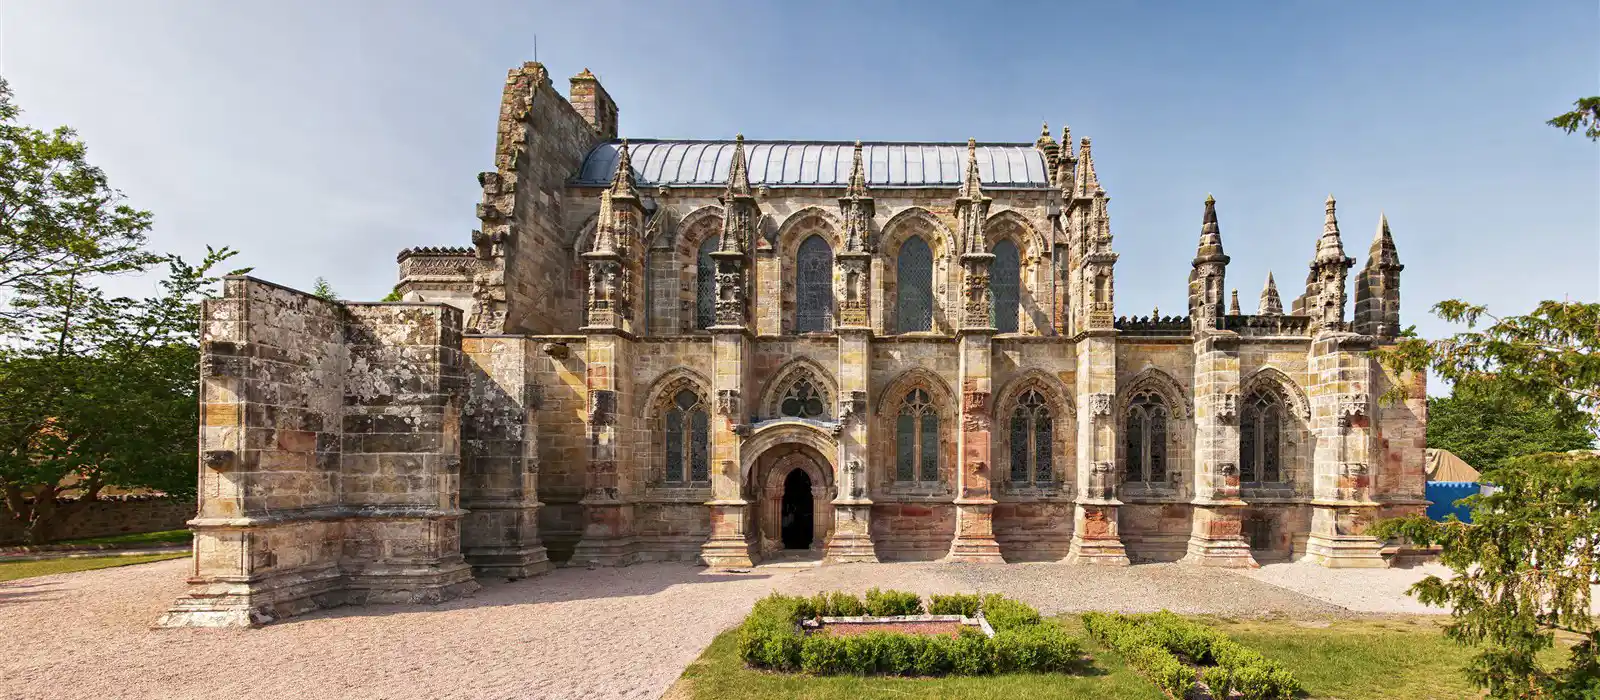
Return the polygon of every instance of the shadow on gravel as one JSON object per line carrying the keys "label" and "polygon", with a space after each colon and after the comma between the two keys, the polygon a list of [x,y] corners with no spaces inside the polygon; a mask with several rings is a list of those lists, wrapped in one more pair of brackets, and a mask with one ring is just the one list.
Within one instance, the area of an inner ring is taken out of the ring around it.
{"label": "shadow on gravel", "polygon": [[584,568],[558,568],[537,576],[516,580],[478,578],[481,590],[469,596],[428,606],[396,604],[370,605],[347,605],[314,612],[273,623],[275,627],[340,617],[364,617],[410,614],[432,610],[450,610],[557,603],[583,600],[654,595],[674,586],[705,585],[771,579],[773,574],[765,572],[734,574],[712,572],[704,566],[674,563],[646,563],[622,567]]}
{"label": "shadow on gravel", "polygon": [[55,591],[56,587],[48,583],[38,583],[30,582],[25,579],[20,581],[0,582],[0,605],[15,604],[29,602],[42,602],[60,599],[60,595],[46,595]]}

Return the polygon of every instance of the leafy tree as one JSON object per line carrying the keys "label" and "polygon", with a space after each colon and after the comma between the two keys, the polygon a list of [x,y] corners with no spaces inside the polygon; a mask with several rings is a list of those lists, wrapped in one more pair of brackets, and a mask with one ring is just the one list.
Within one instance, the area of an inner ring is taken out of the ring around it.
{"label": "leafy tree", "polygon": [[[1472,525],[1450,519],[1440,524],[1419,516],[1380,522],[1372,532],[1380,538],[1404,536],[1416,542],[1442,544],[1441,561],[1454,572],[1448,581],[1429,575],[1409,591],[1424,602],[1451,606],[1453,619],[1445,631],[1457,642],[1480,645],[1467,674],[1495,698],[1591,698],[1600,695],[1600,633],[1589,610],[1600,545],[1600,455],[1593,453],[1543,453],[1510,457],[1483,477],[1503,490],[1493,495],[1471,497]],[[1466,324],[1467,330],[1433,342],[1419,339],[1411,329],[1392,349],[1378,352],[1379,359],[1393,371],[1431,370],[1471,392],[1499,393],[1508,401],[1569,418],[1582,417],[1591,429],[1600,396],[1600,304],[1545,301],[1527,316],[1494,317],[1483,307],[1447,300],[1433,309],[1443,319]],[[1554,669],[1540,668],[1535,655],[1553,644],[1557,630],[1579,636],[1566,665]]]}
{"label": "leafy tree", "polygon": [[[18,123],[22,111],[12,102],[12,93],[6,81],[0,78],[0,294],[9,294],[22,285],[141,270],[161,260],[143,248],[152,218],[148,212],[136,210],[124,203],[122,194],[109,186],[104,172],[86,161],[86,148],[71,129],[62,126],[47,132]],[[15,328],[18,321],[12,308],[0,305],[0,330]]]}
{"label": "leafy tree", "polygon": [[315,285],[312,292],[313,295],[329,301],[338,301],[338,296],[329,283],[325,278],[318,276],[315,281]]}
{"label": "leafy tree", "polygon": [[1480,470],[1490,469],[1501,465],[1506,458],[1544,452],[1560,452],[1591,447],[1594,439],[1589,416],[1581,411],[1521,395],[1497,380],[1469,380],[1456,383],[1449,397],[1428,398],[1427,443],[1429,447],[1447,449]]}
{"label": "leafy tree", "polygon": [[1557,116],[1547,121],[1549,125],[1562,129],[1569,134],[1573,133],[1580,128],[1584,129],[1584,135],[1594,141],[1600,141],[1600,96],[1580,98],[1574,102],[1574,110]]}
{"label": "leafy tree", "polygon": [[403,297],[401,293],[398,284],[380,301],[387,302],[395,302],[402,301]]}
{"label": "leafy tree", "polygon": [[194,492],[195,432],[197,421],[199,302],[218,279],[210,270],[236,253],[226,248],[212,251],[196,266],[169,255],[168,272],[157,295],[145,299],[109,298],[99,289],[74,278],[30,282],[12,306],[26,331],[13,335],[0,352],[0,487],[9,516],[25,527],[30,542],[47,542],[54,527],[97,498],[104,487],[151,488],[182,496]]}

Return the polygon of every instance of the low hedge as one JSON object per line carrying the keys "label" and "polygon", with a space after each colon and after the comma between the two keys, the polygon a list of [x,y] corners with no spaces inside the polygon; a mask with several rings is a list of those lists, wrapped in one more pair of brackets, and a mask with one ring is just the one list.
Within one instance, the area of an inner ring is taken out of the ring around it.
{"label": "low hedge", "polygon": [[[1178,653],[1200,666],[1210,666],[1202,671],[1202,677],[1214,696],[1227,697],[1229,689],[1242,693],[1246,700],[1286,700],[1302,692],[1302,686],[1286,668],[1209,627],[1184,619],[1167,611],[1152,614],[1133,616],[1087,612],[1083,617],[1088,632],[1129,657],[1131,663],[1149,676],[1161,687],[1180,698],[1193,684],[1193,673],[1176,658]],[[1183,679],[1178,678],[1173,663],[1183,670]]]}
{"label": "low hedge", "polygon": [[[982,610],[996,631],[994,638],[964,627],[956,637],[877,632],[840,637],[804,633],[799,623],[805,618],[860,615],[864,609],[875,616],[919,614],[924,607],[916,593],[871,590],[865,603],[850,595],[836,592],[803,598],[773,594],[759,601],[737,632],[738,653],[749,665],[783,671],[798,671],[818,675],[846,674],[880,674],[909,676],[976,675],[1015,672],[1070,672],[1078,668],[1082,658],[1081,644],[1055,621],[1043,621],[1036,610],[1022,603],[994,595],[982,599]],[[928,610],[966,609],[969,599],[943,597]]]}

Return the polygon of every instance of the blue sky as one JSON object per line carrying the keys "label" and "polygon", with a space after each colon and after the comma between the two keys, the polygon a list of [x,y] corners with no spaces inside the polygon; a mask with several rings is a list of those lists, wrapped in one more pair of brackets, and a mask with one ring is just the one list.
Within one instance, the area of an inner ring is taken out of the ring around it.
{"label": "blue sky", "polygon": [[1600,146],[1543,125],[1581,95],[1600,94],[1600,6],[1593,2],[956,3],[400,2],[99,2],[2,0],[0,9],[0,67],[32,125],[73,125],[132,204],[155,212],[154,247],[192,255],[208,244],[235,246],[263,278],[305,289],[320,275],[348,298],[376,299],[395,282],[394,253],[410,245],[466,245],[479,192],[474,175],[490,168],[499,95],[506,69],[538,54],[565,91],[565,77],[590,67],[620,104],[623,134],[637,137],[774,138],[1032,141],[1042,120],[1094,138],[1098,172],[1112,199],[1120,314],[1181,313],[1205,195],[1216,195],[1232,285],[1251,311],[1269,268],[1287,299],[1298,293],[1321,226],[1324,197],[1336,195],[1348,251],[1363,263],[1381,209],[1388,213],[1403,262],[1403,321],[1432,336],[1450,329],[1426,313],[1437,300],[1462,297],[1514,314],[1547,297],[1596,301],[1600,284]]}

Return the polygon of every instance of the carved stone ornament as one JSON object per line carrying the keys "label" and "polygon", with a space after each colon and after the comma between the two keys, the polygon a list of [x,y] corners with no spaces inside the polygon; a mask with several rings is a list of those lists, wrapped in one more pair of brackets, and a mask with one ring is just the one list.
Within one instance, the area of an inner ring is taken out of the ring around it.
{"label": "carved stone ornament", "polygon": [[1344,473],[1349,476],[1365,476],[1368,472],[1368,466],[1364,463],[1343,463]]}
{"label": "carved stone ornament", "polygon": [[611,425],[615,418],[616,398],[615,390],[590,390],[589,395],[589,421],[591,426],[602,426]]}
{"label": "carved stone ornament", "polygon": [[861,461],[857,460],[851,460],[846,463],[844,470],[845,474],[858,474],[863,471],[863,467]]}
{"label": "carved stone ornament", "polygon": [[1114,395],[1109,393],[1093,393],[1088,395],[1088,401],[1091,417],[1109,416],[1112,414],[1114,399]]}
{"label": "carved stone ornament", "polygon": [[738,390],[726,389],[717,390],[717,410],[718,414],[728,416],[737,416],[740,410],[740,394]]}
{"label": "carved stone ornament", "polygon": [[985,391],[970,390],[964,392],[963,405],[963,421],[964,429],[969,432],[985,430],[989,424],[989,417],[988,406],[990,398],[990,393]]}
{"label": "carved stone ornament", "polygon": [[852,391],[840,397],[838,404],[838,421],[839,425],[845,425],[853,418],[859,415],[864,415],[866,411],[866,391]]}
{"label": "carved stone ornament", "polygon": [[541,350],[547,355],[558,360],[563,360],[568,358],[570,354],[569,346],[565,343],[557,342],[545,343],[541,346]]}
{"label": "carved stone ornament", "polygon": [[1232,420],[1238,418],[1238,394],[1230,392],[1222,394],[1215,395],[1215,414],[1217,419],[1222,420]]}
{"label": "carved stone ornament", "polygon": [[1339,401],[1339,411],[1338,415],[1342,418],[1362,417],[1367,415],[1368,398],[1365,394],[1356,393],[1340,394]]}

